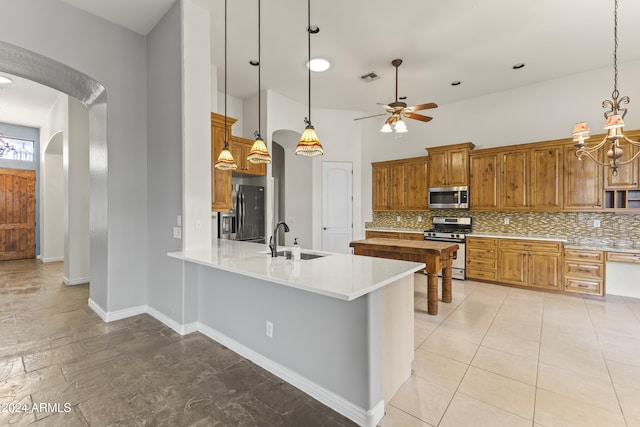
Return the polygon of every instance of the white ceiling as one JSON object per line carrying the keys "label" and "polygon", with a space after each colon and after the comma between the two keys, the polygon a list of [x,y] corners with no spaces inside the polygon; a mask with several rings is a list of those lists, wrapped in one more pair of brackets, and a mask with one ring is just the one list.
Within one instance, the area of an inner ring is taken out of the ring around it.
{"label": "white ceiling", "polygon": [[0,84],[0,122],[14,124],[31,127],[41,127],[51,108],[55,102],[58,95],[56,90],[22,78],[5,73],[1,74],[11,79],[13,83],[5,84]]}
{"label": "white ceiling", "polygon": [[[328,72],[312,75],[312,107],[354,110],[369,114],[381,112],[376,103],[394,101],[394,69],[389,62],[396,57],[405,60],[400,68],[399,96],[406,96],[409,105],[433,101],[441,105],[593,69],[612,66],[613,34],[613,0],[450,0],[446,1],[406,0],[399,2],[376,0],[313,0],[311,6],[311,23],[320,27],[320,33],[311,37],[312,56],[323,56],[334,64]],[[300,0],[263,1],[262,8],[262,86],[306,105],[307,99],[307,75],[305,64],[307,53],[307,2]],[[257,58],[257,0],[229,0],[228,5],[228,94],[244,99],[257,92],[257,71],[248,61]],[[173,0],[60,0],[142,34],[147,34],[175,1]],[[640,26],[635,22],[640,13],[640,0],[619,0],[619,63],[640,59]],[[212,64],[218,67],[219,89],[224,85],[224,0],[192,0],[211,13]],[[360,76],[373,71],[380,75],[381,79],[368,83],[361,81]],[[620,66],[619,91],[624,95],[625,80],[637,77],[626,75]],[[5,121],[3,116],[5,91],[0,93],[0,121]],[[527,65],[521,70],[512,70],[512,65],[522,62]],[[463,82],[458,87],[449,84],[456,80]],[[437,118],[437,109],[428,113]]]}

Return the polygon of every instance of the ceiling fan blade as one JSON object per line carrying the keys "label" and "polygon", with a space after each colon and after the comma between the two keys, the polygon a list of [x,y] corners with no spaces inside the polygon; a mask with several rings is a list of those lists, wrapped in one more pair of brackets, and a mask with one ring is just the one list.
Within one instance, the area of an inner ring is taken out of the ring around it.
{"label": "ceiling fan blade", "polygon": [[419,111],[427,109],[436,108],[438,107],[438,105],[434,103],[427,103],[418,105],[415,106],[407,107],[406,112],[412,112]]}
{"label": "ceiling fan blade", "polygon": [[388,108],[388,104],[386,103],[381,103],[379,102],[375,104],[386,108],[387,106]]}
{"label": "ceiling fan blade", "polygon": [[386,113],[382,113],[380,114],[372,115],[363,117],[355,118],[354,121],[366,119],[376,117],[382,116],[386,115]]}
{"label": "ceiling fan blade", "polygon": [[408,118],[418,120],[424,122],[428,122],[432,120],[432,117],[426,116],[419,114],[409,112],[405,112],[407,113],[404,113],[404,116]]}

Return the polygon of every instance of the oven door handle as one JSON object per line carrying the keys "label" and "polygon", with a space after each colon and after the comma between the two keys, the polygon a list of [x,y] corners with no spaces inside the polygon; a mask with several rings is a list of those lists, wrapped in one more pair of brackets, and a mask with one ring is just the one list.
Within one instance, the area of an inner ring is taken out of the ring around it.
{"label": "oven door handle", "polygon": [[425,241],[448,242],[464,244],[465,242],[458,239],[454,239],[438,238],[424,238]]}

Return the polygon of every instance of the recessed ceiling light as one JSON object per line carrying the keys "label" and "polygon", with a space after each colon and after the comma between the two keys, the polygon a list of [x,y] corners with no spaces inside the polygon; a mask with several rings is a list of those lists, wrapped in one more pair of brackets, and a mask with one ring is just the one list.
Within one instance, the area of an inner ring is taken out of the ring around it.
{"label": "recessed ceiling light", "polygon": [[515,70],[520,69],[526,66],[525,65],[524,63],[518,63],[514,65],[513,64],[512,69],[514,69]]}
{"label": "recessed ceiling light", "polygon": [[452,86],[457,86],[461,84],[461,81],[454,81],[452,82],[451,83]]}
{"label": "recessed ceiling light", "polygon": [[7,84],[12,83],[12,80],[7,77],[0,75],[0,84]]}
{"label": "recessed ceiling light", "polygon": [[307,67],[310,67],[311,71],[318,72],[323,72],[329,69],[331,65],[329,61],[325,59],[321,58],[313,58],[315,59],[311,59],[307,64]]}

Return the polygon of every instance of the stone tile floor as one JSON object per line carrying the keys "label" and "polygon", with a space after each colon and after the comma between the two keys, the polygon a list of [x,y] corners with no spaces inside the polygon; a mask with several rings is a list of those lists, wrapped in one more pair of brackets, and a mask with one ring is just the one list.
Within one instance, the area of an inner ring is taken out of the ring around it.
{"label": "stone tile floor", "polygon": [[[88,286],[62,286],[62,263],[42,264],[36,261],[0,262],[0,404],[60,403],[60,407],[25,413],[0,412],[0,425],[87,426],[345,426],[354,424],[293,387],[199,333],[182,337],[147,314],[105,324],[87,306]],[[438,316],[426,315],[426,277],[416,274],[415,357],[412,376],[387,405],[381,426],[548,426],[640,426],[640,300],[611,296],[603,301],[505,287],[470,281],[454,281],[453,304],[441,304]],[[70,404],[69,412],[65,412],[64,402]]]}
{"label": "stone tile floor", "polygon": [[[142,315],[105,324],[87,305],[89,285],[67,287],[62,284],[63,263],[42,264],[38,260],[0,262],[0,425],[88,426],[352,426],[352,422],[266,371],[199,333],[182,337],[149,315]],[[33,404],[51,404],[34,411]]]}

